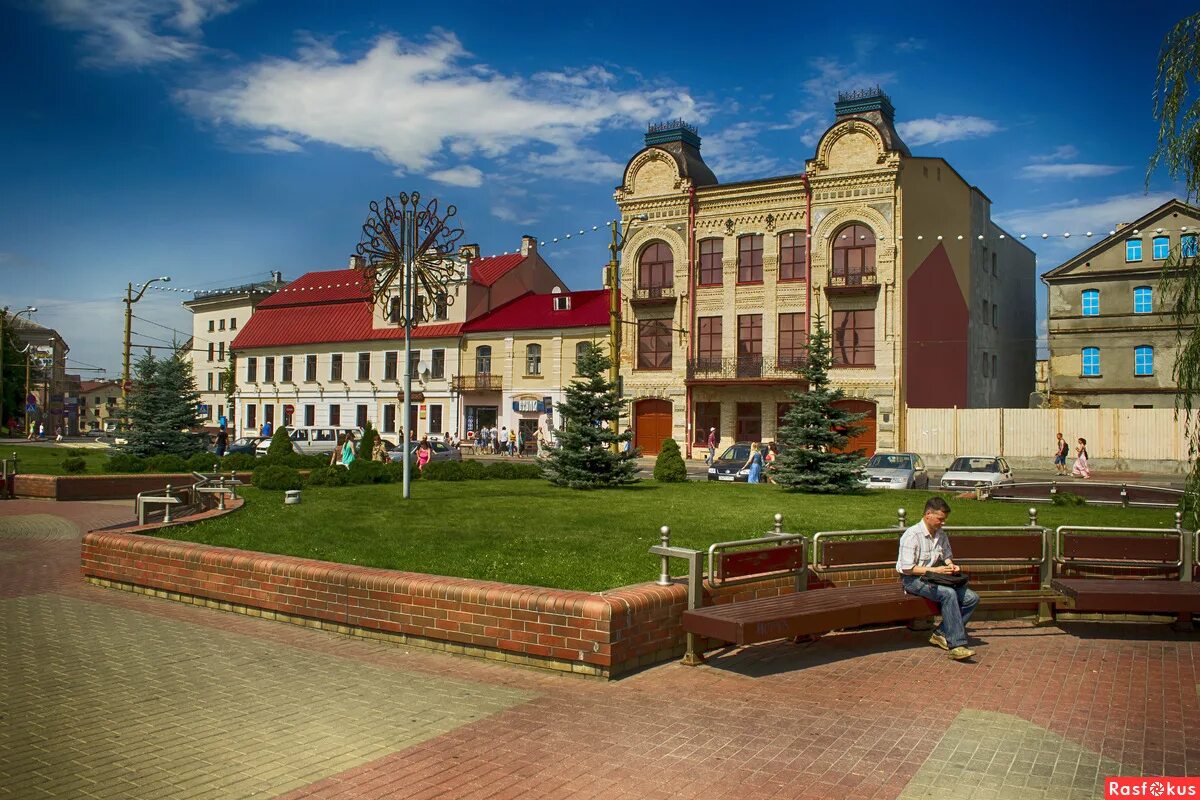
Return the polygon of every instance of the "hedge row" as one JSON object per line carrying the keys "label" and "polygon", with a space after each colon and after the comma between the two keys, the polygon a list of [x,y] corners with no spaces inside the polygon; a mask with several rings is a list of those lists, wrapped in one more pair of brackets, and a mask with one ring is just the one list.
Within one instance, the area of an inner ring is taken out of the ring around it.
{"label": "hedge row", "polygon": [[[356,459],[350,467],[328,466],[312,469],[306,481],[295,468],[276,464],[262,464],[254,470],[252,482],[255,487],[270,490],[284,490],[297,489],[306,484],[310,486],[341,486],[398,482],[402,480],[403,467],[401,463],[383,463]],[[411,478],[436,481],[455,481],[485,479],[503,480],[539,478],[543,475],[537,464],[519,464],[504,462],[487,465],[474,461],[447,461],[429,463],[423,472],[414,469]]]}
{"label": "hedge row", "polygon": [[258,458],[251,454],[243,453],[227,455],[221,458],[211,453],[198,453],[187,459],[174,455],[161,455],[145,458],[124,454],[112,455],[102,466],[103,471],[109,473],[154,473],[209,472],[216,467],[220,472],[237,471],[251,471],[265,465],[287,466],[296,469],[316,469],[324,467],[330,462],[327,456],[290,453],[278,458],[270,456]]}

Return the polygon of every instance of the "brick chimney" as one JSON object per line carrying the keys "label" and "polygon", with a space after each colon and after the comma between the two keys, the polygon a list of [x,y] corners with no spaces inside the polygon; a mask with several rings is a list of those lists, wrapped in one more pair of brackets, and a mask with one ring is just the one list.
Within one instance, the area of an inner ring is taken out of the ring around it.
{"label": "brick chimney", "polygon": [[362,270],[365,266],[365,260],[363,256],[355,254],[349,257],[349,263],[348,268],[351,269]]}
{"label": "brick chimney", "polygon": [[537,254],[537,238],[527,235],[523,235],[521,239],[521,256],[526,257]]}

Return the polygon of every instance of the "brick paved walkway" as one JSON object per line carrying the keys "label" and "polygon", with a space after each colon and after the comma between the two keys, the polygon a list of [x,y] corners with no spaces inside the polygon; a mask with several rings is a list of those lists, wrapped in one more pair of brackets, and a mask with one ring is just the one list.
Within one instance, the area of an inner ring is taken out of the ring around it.
{"label": "brick paved walkway", "polygon": [[833,636],[800,647],[782,643],[725,652],[700,669],[668,664],[611,684],[372,642],[85,585],[77,574],[80,531],[129,518],[131,504],[0,502],[0,797],[26,798],[503,798],[940,798],[1099,798],[1105,774],[1200,774],[1200,634],[1178,635],[1160,627],[1086,624],[1036,630],[1020,622],[976,625],[978,663],[956,664],[903,628]]}

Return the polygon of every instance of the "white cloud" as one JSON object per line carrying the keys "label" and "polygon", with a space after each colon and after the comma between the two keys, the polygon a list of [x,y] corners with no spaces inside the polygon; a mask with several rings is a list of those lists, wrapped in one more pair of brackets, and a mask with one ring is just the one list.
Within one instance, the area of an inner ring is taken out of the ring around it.
{"label": "white cloud", "polygon": [[810,63],[816,74],[804,81],[801,85],[813,100],[828,107],[836,98],[838,91],[877,86],[885,86],[895,80],[895,72],[874,72],[859,69],[856,64],[846,64],[831,58],[814,58]]}
{"label": "white cloud", "polygon": [[462,165],[452,168],[431,172],[428,176],[434,180],[446,184],[472,188],[481,186],[483,182],[483,174],[481,170],[469,165]]}
{"label": "white cloud", "polygon": [[471,157],[500,158],[533,146],[536,157],[513,160],[510,166],[528,169],[565,166],[575,178],[613,180],[613,164],[562,163],[564,155],[588,153],[579,142],[604,129],[676,116],[704,122],[709,109],[678,88],[645,86],[625,92],[612,88],[613,75],[600,67],[528,77],[502,75],[483,65],[466,63],[468,55],[453,32],[435,31],[425,42],[415,43],[390,36],[380,37],[361,58],[331,57],[329,44],[325,42],[316,61],[309,46],[301,59],[266,59],[204,87],[181,90],[176,96],[196,115],[217,123],[298,140],[318,141],[369,153],[402,171],[427,174],[448,169],[443,165],[449,150],[459,160]]}
{"label": "white cloud", "polygon": [[993,121],[975,116],[939,115],[933,118],[919,119],[898,123],[896,127],[902,138],[911,146],[938,144],[961,140],[988,136],[1001,130],[1000,126]]}
{"label": "white cloud", "polygon": [[[1046,233],[1059,237],[1057,241],[1063,242],[1061,235],[1066,232],[1072,233],[1072,239],[1064,241],[1072,247],[1090,245],[1114,229],[1117,223],[1133,221],[1173,198],[1169,191],[1147,194],[1136,193],[1117,195],[1089,203],[1077,199],[1063,203],[1017,210],[1012,212],[995,214],[997,219],[1012,235],[1028,234],[1031,238]],[[1088,231],[1094,232],[1092,238],[1081,236]]]}
{"label": "white cloud", "polygon": [[[763,126],[753,122],[739,122],[728,128],[705,136],[703,144],[705,160],[722,182],[772,174],[778,163],[777,159],[762,152],[755,138]],[[772,129],[788,129],[794,125],[772,127]]]}
{"label": "white cloud", "polygon": [[1127,166],[1078,163],[1057,163],[1053,164],[1039,163],[1024,166],[1020,173],[1020,177],[1028,179],[1070,179],[1108,176],[1127,169]]}
{"label": "white cloud", "polygon": [[1040,163],[1055,161],[1068,161],[1078,157],[1079,153],[1078,149],[1073,145],[1068,144],[1058,146],[1050,153],[1030,157],[1031,162]]}
{"label": "white cloud", "polygon": [[85,63],[104,68],[127,66],[139,67],[159,63],[192,59],[204,50],[200,41],[203,23],[234,10],[236,3],[231,0],[47,0],[44,8],[52,23],[58,27],[81,33],[86,52]]}
{"label": "white cloud", "polygon": [[285,136],[270,135],[258,139],[256,143],[269,150],[279,152],[298,152],[303,149],[300,145]]}
{"label": "white cloud", "polygon": [[924,50],[927,44],[925,40],[913,37],[895,42],[893,46],[894,51],[898,53],[910,53]]}

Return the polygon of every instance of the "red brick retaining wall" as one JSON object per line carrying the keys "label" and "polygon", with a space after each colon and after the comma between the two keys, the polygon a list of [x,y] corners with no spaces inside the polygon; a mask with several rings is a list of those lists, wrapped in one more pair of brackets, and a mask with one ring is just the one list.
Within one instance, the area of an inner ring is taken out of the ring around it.
{"label": "red brick retaining wall", "polygon": [[[168,484],[176,487],[193,484],[196,480],[191,473],[174,474],[128,474],[55,476],[35,474],[20,474],[15,477],[14,489],[17,496],[61,500],[134,499],[139,492],[161,490]],[[251,473],[239,473],[238,477],[245,482],[249,482]]]}

